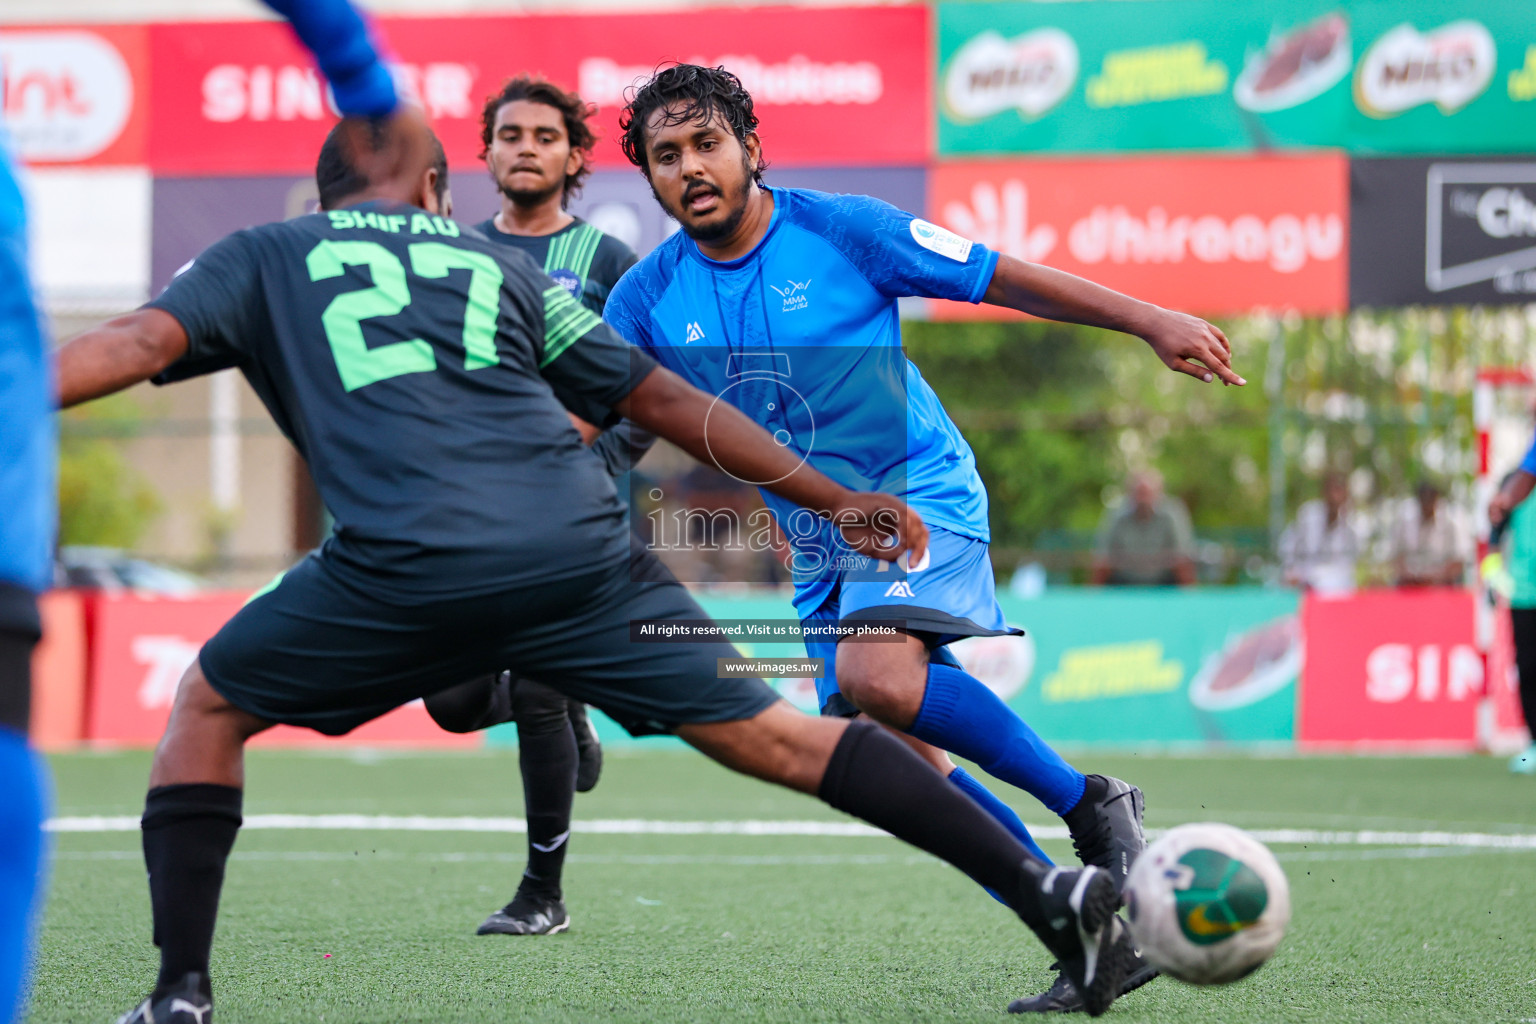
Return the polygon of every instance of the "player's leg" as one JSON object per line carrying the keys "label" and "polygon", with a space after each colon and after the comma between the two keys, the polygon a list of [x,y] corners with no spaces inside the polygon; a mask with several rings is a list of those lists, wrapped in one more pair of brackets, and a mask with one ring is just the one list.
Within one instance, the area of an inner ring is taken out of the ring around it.
{"label": "player's leg", "polygon": [[728,767],[808,793],[951,862],[981,884],[997,889],[1051,948],[1088,994],[1088,1009],[1099,1013],[1116,996],[1132,948],[1113,912],[1118,900],[1112,878],[1098,869],[1059,869],[1035,860],[1011,834],[891,733],[867,721],[805,716],[793,710],[763,681],[718,673],[717,660],[737,653],[724,641],[681,644],[635,642],[630,634],[633,622],[696,620],[707,617],[688,593],[670,577],[647,578],[648,559],[600,584],[585,583],[586,604],[568,617],[509,638],[504,663],[517,664],[571,696],[597,706],[635,735],[675,733]]}
{"label": "player's leg", "polygon": [[252,599],[205,645],[180,686],[164,736],[156,750],[143,819],[143,842],[150,883],[155,942],[161,949],[161,969],[153,996],[123,1018],[123,1024],[193,1024],[204,1020],[211,998],[208,962],[225,863],[241,822],[244,741],[274,722],[308,727],[327,735],[340,735],[406,702],[428,695],[442,678],[476,679],[498,665],[493,628],[505,619],[480,611],[478,598],[421,607],[393,603],[333,572],[324,556],[311,556],[289,571],[278,586]]}
{"label": "player's leg", "polygon": [[490,916],[479,928],[477,934],[551,935],[568,929],[570,920],[563,902],[562,876],[569,838],[578,759],[577,745],[569,715],[569,701],[564,695],[533,679],[517,679],[511,689],[512,718],[517,722],[520,761],[526,809],[528,861],[516,894],[508,904]]}
{"label": "player's leg", "polygon": [[451,733],[466,734],[509,721],[512,717],[512,680],[508,671],[481,676],[471,681],[453,686],[428,696],[423,700],[424,706],[437,725]]}
{"label": "player's leg", "polygon": [[570,724],[577,743],[577,759],[576,792],[585,793],[594,789],[600,777],[603,764],[603,752],[595,724],[591,720],[587,706],[582,702],[573,700],[569,702],[568,708]]}
{"label": "player's leg", "polygon": [[[802,619],[802,630],[808,657],[821,659],[824,664],[823,675],[815,680],[820,711],[823,716],[856,717],[861,711],[839,692],[836,668],[838,645],[824,630],[840,622],[839,595],[835,586],[825,596],[815,610]],[[956,786],[977,802],[1012,833],[1033,855],[1047,863],[1052,861],[1040,848],[1016,812],[967,772],[955,764],[944,750],[899,730],[894,733],[904,740],[920,756]]]}
{"label": "player's leg", "polygon": [[985,888],[998,893],[1048,947],[1085,995],[1089,1012],[1101,1013],[1117,996],[1133,950],[1117,916],[1118,894],[1108,874],[1095,868],[1057,869],[1029,855],[1024,846],[977,804],[963,795],[903,742],[869,721],[804,716],[780,701],[747,720],[679,724],[677,734],[705,754],[732,769],[812,795],[954,865]]}
{"label": "player's leg", "polygon": [[211,1007],[210,953],[226,863],[240,826],[244,778],[243,753],[245,741],[271,724],[231,705],[210,686],[196,662],[183,676],[164,735],[156,749],[142,821],[142,842],[150,889],[154,940],[162,955],[154,992],[122,1021],[128,1023],[201,1020]]}
{"label": "player's leg", "polygon": [[1515,608],[1511,610],[1513,636],[1522,709],[1525,722],[1532,735],[1532,741],[1527,749],[1511,758],[1509,768],[1513,773],[1536,775],[1536,609]]}
{"label": "player's leg", "polygon": [[0,798],[0,1021],[23,1020],[21,1001],[25,989],[37,900],[43,843],[42,828],[46,802],[46,771],[26,740],[30,706],[30,658],[37,637],[34,630],[0,630],[0,783],[5,797]]}
{"label": "player's leg", "polygon": [[907,635],[900,644],[878,635],[847,637],[838,645],[837,671],[840,690],[849,701],[876,719],[976,763],[983,771],[1029,792],[1066,821],[1081,859],[1111,871],[1121,885],[1135,856],[1145,847],[1141,791],[1117,779],[1083,775],[1067,762],[986,685],[963,670],[958,661],[934,641],[970,635],[996,635],[1010,631],[996,601],[987,544],[936,528],[932,533],[928,567],[907,572],[905,604],[891,604],[889,579],[879,573],[843,582],[840,609],[844,621],[895,621],[924,638]]}

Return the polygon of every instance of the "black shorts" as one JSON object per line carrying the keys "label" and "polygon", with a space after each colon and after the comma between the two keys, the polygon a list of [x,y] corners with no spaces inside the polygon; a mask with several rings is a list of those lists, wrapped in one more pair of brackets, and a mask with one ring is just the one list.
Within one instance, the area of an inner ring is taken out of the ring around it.
{"label": "black shorts", "polygon": [[717,679],[717,658],[739,656],[734,647],[722,641],[681,644],[636,643],[630,639],[630,621],[708,618],[691,596],[649,553],[602,571],[486,596],[408,605],[386,602],[337,577],[321,554],[311,555],[235,615],[202,649],[199,663],[208,682],[232,705],[264,719],[338,736],[405,703],[508,666],[607,713],[634,736],[667,733],[679,725],[751,718],[779,699],[775,691],[756,677]]}
{"label": "black shorts", "polygon": [[32,653],[40,634],[40,619],[35,595],[20,587],[0,582],[0,726],[25,734],[29,728]]}

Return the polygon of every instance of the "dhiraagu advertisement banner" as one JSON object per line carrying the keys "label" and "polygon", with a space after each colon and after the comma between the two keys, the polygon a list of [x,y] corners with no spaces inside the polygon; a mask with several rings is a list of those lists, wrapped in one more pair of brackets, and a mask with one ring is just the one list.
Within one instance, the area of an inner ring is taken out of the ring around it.
{"label": "dhiraagu advertisement banner", "polygon": [[[1010,623],[1026,629],[1026,637],[972,638],[951,646],[965,667],[1003,698],[1051,743],[1112,746],[1290,743],[1295,737],[1297,679],[1303,652],[1296,593],[1270,590],[1083,589],[1063,588],[1030,601],[999,595]],[[795,617],[788,593],[756,592],[737,595],[697,593],[705,612],[720,622],[785,621]],[[807,679],[769,680],[794,705],[813,714],[817,709],[814,681]],[[799,643],[736,643],[744,656],[798,658],[805,654]],[[624,743],[628,735],[602,715],[593,715],[605,743]],[[488,743],[515,743],[514,726],[491,729]],[[674,738],[645,739],[646,745],[679,743]]]}
{"label": "dhiraagu advertisement banner", "polygon": [[1259,150],[1288,147],[1326,147],[1378,153],[1526,152],[1536,147],[1536,22],[1529,0],[1278,0],[1260,5],[1207,0],[1089,0],[1082,2],[945,3],[937,8],[937,130],[940,155],[1210,149]]}

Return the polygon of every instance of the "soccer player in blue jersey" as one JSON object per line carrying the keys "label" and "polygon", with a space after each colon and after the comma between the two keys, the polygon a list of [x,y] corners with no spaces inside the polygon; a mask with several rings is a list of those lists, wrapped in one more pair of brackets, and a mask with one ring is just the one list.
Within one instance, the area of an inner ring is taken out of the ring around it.
{"label": "soccer player in blue jersey", "polygon": [[9,158],[0,139],[0,508],[0,627],[0,981],[0,1021],[21,1020],[32,918],[40,873],[46,784],[46,771],[27,743],[30,705],[30,658],[41,631],[36,597],[50,582],[54,520],[54,428],[51,412],[51,393],[43,333],[29,283],[24,205]]}
{"label": "soccer player in blue jersey", "polygon": [[[949,760],[944,750],[974,761],[991,775],[1028,791],[1067,822],[1078,855],[1122,880],[1143,845],[1141,792],[1119,780],[1079,773],[983,684],[966,673],[944,646],[960,637],[1012,633],[996,601],[988,550],[987,498],[970,448],[918,371],[901,353],[897,298],[919,296],[992,303],[1046,318],[1111,328],[1142,337],[1167,366],[1206,382],[1245,383],[1230,367],[1230,346],[1220,330],[1200,319],[1135,300],[1066,273],[1004,256],[873,198],[767,187],[752,98],[726,70],[681,64],[662,71],[637,91],[621,116],[623,152],[646,176],[659,203],[683,228],[627,273],[610,296],[605,315],[618,332],[673,371],[758,420],[779,441],[840,482],[899,495],[920,512],[932,531],[931,557],[898,574],[843,549],[825,526],[766,491],[763,496],[794,548],[796,610],[808,629],[807,652],[835,666],[817,683],[823,714],[870,717],[909,736],[929,760],[1030,846],[1028,832],[1011,809]],[[1063,974],[1049,993],[1013,1004],[1015,1012],[1078,1009],[1083,1002]],[[836,638],[828,629],[878,621],[899,626],[902,642],[885,642],[877,635]],[[1156,975],[1144,964],[1126,980],[1130,988]]]}

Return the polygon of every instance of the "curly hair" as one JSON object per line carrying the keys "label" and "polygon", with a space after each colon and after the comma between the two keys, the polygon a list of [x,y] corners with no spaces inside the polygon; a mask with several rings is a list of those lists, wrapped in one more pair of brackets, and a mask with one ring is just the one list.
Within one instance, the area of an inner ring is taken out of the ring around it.
{"label": "curly hair", "polygon": [[591,152],[598,138],[589,121],[597,109],[575,93],[566,91],[544,78],[524,73],[507,80],[498,91],[486,99],[481,112],[481,159],[485,159],[490,152],[498,110],[505,104],[522,100],[549,106],[560,111],[572,149],[584,153],[587,158],[576,172],[565,177],[564,198],[569,199],[580,194],[582,184],[592,170]]}
{"label": "curly hair", "polygon": [[[657,71],[651,79],[634,91],[620,115],[621,147],[628,160],[649,178],[650,172],[646,151],[645,128],[657,110],[665,111],[659,125],[668,127],[691,123],[705,125],[718,115],[745,147],[746,136],[756,130],[758,123],[752,98],[738,77],[722,67],[709,68],[690,64],[677,64]],[[754,180],[760,185],[767,161],[760,159],[753,171]]]}

